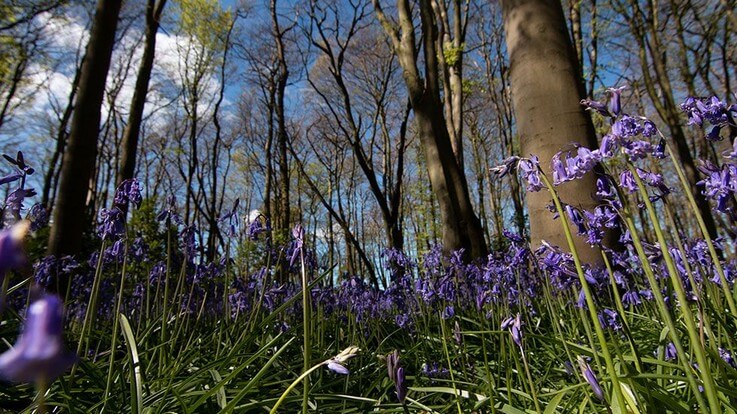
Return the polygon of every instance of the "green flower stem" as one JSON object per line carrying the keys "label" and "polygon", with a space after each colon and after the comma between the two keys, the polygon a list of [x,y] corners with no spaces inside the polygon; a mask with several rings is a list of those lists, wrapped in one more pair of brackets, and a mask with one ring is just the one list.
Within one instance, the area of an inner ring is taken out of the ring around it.
{"label": "green flower stem", "polygon": [[670,313],[666,306],[664,298],[654,274],[653,270],[648,260],[633,220],[627,210],[623,216],[624,221],[629,231],[634,246],[656,302],[658,309],[671,337],[682,365],[681,366],[685,373],[688,382],[700,407],[705,407],[705,403],[699,390],[687,357],[677,332],[676,326]]}
{"label": "green flower stem", "polygon": [[628,167],[637,184],[640,195],[644,202],[654,230],[656,234],[664,260],[666,264],[673,288],[681,305],[680,308],[683,314],[691,346],[699,366],[699,370],[702,374],[703,386],[709,403],[710,411],[716,413],[721,411],[720,405],[716,391],[715,386],[704,350],[703,345],[700,340],[700,336],[695,324],[693,314],[689,305],[687,297],[673,260],[667,248],[666,240],[663,233],[653,206],[650,200],[646,189],[638,173],[633,165],[628,164]]}
{"label": "green flower stem", "polygon": [[[113,317],[113,324],[111,340],[111,348],[108,371],[104,396],[106,401],[109,395],[112,382],[116,349],[117,345],[117,338],[119,323],[119,317]],[[124,285],[126,273],[127,257],[128,245],[126,240],[124,250],[126,253],[124,256],[121,273],[120,282],[114,315],[119,315],[124,291]],[[102,411],[105,411],[104,406]]]}
{"label": "green flower stem", "polygon": [[312,367],[307,370],[291,383],[274,405],[270,411],[270,414],[273,414],[277,412],[277,408],[281,405],[290,392],[304,379],[308,377],[310,373],[327,364],[329,360],[326,360]]}
{"label": "green flower stem", "polygon": [[569,245],[576,269],[584,294],[589,314],[594,326],[604,360],[612,382],[613,393],[619,407],[626,408],[626,404],[612,358],[608,348],[604,332],[599,322],[592,293],[587,282],[581,262],[577,252],[566,214],[557,193],[547,177],[540,169],[539,171],[540,177],[551,195],[561,222],[568,245]]}
{"label": "green flower stem", "polygon": [[[305,265],[304,254],[303,249],[300,249],[301,274],[302,278],[302,293],[303,315],[303,356],[304,360],[303,371],[308,371],[311,361],[311,305],[310,300],[311,298]],[[308,410],[309,387],[309,378],[305,377],[303,394],[302,413],[307,414]]]}
{"label": "green flower stem", "polygon": [[[681,165],[677,162],[672,162],[681,183],[683,189],[691,206],[692,212],[697,220],[704,239],[706,242],[714,265],[720,280],[720,284],[724,295],[725,295],[730,313],[733,318],[737,317],[737,309],[733,294],[730,290],[724,271],[713,243],[710,237],[704,221],[699,209],[688,181]],[[674,154],[670,145],[666,140],[666,146],[669,156],[675,160]]]}

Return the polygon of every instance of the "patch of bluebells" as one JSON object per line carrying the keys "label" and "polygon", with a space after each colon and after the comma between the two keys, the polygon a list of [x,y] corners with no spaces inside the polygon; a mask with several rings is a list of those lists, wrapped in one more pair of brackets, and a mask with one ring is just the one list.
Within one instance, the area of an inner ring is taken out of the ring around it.
{"label": "patch of bluebells", "polygon": [[21,219],[21,212],[25,206],[23,204],[25,199],[35,196],[37,192],[32,188],[26,188],[26,179],[36,171],[27,164],[22,152],[18,151],[16,157],[14,158],[6,154],[2,154],[4,159],[13,166],[12,172],[0,177],[0,185],[8,185],[18,182],[17,187],[8,193],[1,209],[3,222],[4,226],[8,226],[13,224]]}

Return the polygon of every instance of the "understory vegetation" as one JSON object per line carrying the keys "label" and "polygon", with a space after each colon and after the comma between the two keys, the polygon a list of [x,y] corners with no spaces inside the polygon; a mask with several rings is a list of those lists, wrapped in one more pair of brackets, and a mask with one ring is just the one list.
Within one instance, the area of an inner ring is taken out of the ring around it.
{"label": "understory vegetation", "polygon": [[[488,257],[469,263],[460,251],[445,253],[440,245],[417,257],[393,249],[382,254],[384,282],[375,287],[363,275],[340,273],[334,263],[319,263],[310,234],[298,224],[287,241],[274,241],[267,216],[240,218],[244,213],[237,202],[218,221],[222,234],[236,243],[209,263],[198,252],[194,228],[183,225],[173,198],[158,212],[154,200],[142,200],[139,181],[127,180],[118,188],[112,205],[101,213],[96,234],[86,235],[93,252],[89,257],[43,257],[42,247],[48,234],[43,210],[20,208],[34,197],[25,180],[35,172],[23,155],[5,156],[13,171],[1,181],[10,188],[5,217],[10,225],[0,236],[0,269],[4,306],[0,327],[1,348],[8,349],[0,358],[0,374],[18,384],[0,383],[0,409],[12,412],[29,411],[175,413],[214,412],[428,412],[449,413],[734,412],[737,405],[737,317],[735,281],[737,270],[733,238],[710,239],[693,194],[700,192],[709,199],[716,214],[734,229],[737,147],[719,154],[718,163],[701,161],[699,186],[690,186],[667,137],[648,119],[624,114],[619,104],[620,89],[609,89],[609,102],[584,102],[608,128],[598,149],[568,147],[553,158],[551,176],[544,175],[536,158],[511,157],[494,170],[500,180],[517,173],[529,192],[546,192],[569,245],[530,247],[525,237],[506,230]],[[736,108],[717,99],[688,99],[681,106],[691,125],[712,141],[734,141]],[[597,175],[596,207],[589,212],[559,201],[557,187],[588,174]],[[603,265],[591,265],[581,260],[573,240],[579,237],[600,251]],[[63,325],[60,316],[61,300],[65,296]],[[14,348],[9,348],[19,331],[23,333]],[[673,209],[675,199],[689,210]]]}

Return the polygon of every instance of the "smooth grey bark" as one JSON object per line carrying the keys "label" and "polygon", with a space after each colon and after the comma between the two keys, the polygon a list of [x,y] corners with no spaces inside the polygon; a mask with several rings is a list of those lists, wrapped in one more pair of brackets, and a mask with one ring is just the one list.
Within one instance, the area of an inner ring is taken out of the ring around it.
{"label": "smooth grey bark", "polygon": [[[592,148],[598,146],[592,121],[578,102],[586,95],[579,73],[576,55],[568,34],[561,3],[557,1],[541,0],[501,0],[507,46],[510,59],[510,79],[522,156],[537,155],[544,172],[551,178],[551,160],[554,155],[574,142]],[[529,215],[531,245],[535,247],[543,240],[564,248],[568,246],[559,220],[554,220],[547,207],[552,201],[547,191],[543,190],[539,192],[528,192],[526,198]],[[592,172],[581,179],[563,184],[557,188],[563,202],[585,209],[593,209],[595,204],[591,196],[595,189],[595,178]],[[593,263],[602,260],[599,250],[589,246],[583,238],[575,237],[576,247],[583,261]]]}

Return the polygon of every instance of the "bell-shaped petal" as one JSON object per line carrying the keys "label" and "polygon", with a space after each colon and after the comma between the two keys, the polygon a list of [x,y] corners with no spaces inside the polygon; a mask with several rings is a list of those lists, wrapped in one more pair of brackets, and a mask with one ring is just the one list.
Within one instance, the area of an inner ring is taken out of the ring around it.
{"label": "bell-shaped petal", "polygon": [[67,351],[64,347],[62,338],[63,328],[63,305],[61,299],[54,295],[46,295],[32,303],[29,308],[23,331],[14,347],[0,355],[0,377],[15,382],[51,382],[75,363],[77,359],[76,355]]}

